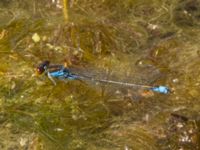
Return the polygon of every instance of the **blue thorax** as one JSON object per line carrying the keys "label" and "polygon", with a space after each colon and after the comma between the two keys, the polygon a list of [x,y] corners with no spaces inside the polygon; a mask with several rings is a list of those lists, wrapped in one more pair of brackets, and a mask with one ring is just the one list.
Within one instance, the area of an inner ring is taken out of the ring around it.
{"label": "blue thorax", "polygon": [[67,72],[66,72],[63,70],[60,70],[56,71],[50,72],[50,74],[52,77],[56,77],[57,78],[65,76],[65,75],[69,73]]}
{"label": "blue thorax", "polygon": [[49,73],[51,77],[60,78],[64,79],[68,79],[73,80],[78,78],[78,76],[74,74],[71,73],[68,69],[64,68],[62,68],[62,69],[50,72]]}

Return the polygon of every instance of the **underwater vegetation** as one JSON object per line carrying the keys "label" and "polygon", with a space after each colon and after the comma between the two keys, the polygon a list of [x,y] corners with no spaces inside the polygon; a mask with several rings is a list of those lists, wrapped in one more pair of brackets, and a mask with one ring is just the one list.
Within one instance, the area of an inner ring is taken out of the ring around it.
{"label": "underwater vegetation", "polygon": [[[200,60],[200,2],[196,0],[88,0],[28,0],[0,0],[0,150],[19,150],[23,149],[34,150],[142,150],[198,150],[200,141],[199,133],[200,127],[200,98]],[[165,95],[146,90],[108,84],[92,83],[78,80],[72,81],[66,81],[56,80],[56,87],[44,74],[36,75],[36,68],[44,59],[56,64],[61,64],[73,71],[85,75],[92,76],[97,78],[152,86],[165,85],[173,91],[169,94]]]}

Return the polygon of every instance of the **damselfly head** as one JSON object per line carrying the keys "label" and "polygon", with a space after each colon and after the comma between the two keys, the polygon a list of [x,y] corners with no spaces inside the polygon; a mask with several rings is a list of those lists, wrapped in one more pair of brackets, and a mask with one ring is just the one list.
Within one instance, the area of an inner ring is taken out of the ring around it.
{"label": "damselfly head", "polygon": [[38,74],[42,74],[48,67],[50,63],[47,59],[45,62],[44,60],[41,64],[40,63],[36,69],[36,73]]}

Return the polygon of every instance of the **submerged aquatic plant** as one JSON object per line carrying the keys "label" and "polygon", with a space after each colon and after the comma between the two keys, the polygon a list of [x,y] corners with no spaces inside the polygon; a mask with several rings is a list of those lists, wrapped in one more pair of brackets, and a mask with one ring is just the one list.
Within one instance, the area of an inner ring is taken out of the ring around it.
{"label": "submerged aquatic plant", "polygon": [[[84,0],[58,1],[63,7],[58,7],[55,1],[46,0],[42,1],[32,0],[28,1],[22,0],[9,1],[3,0],[0,4],[0,76],[0,125],[1,130],[0,135],[9,135],[0,141],[0,149],[16,149],[27,148],[32,149],[77,149],[159,149],[172,147],[179,148],[199,148],[198,138],[199,123],[198,119],[199,105],[199,69],[199,28],[198,9],[199,2],[194,0],[175,1],[161,0],[115,0]],[[47,59],[57,63],[67,62],[68,67],[91,74],[96,73],[99,78],[110,78],[114,80],[119,80],[153,85],[167,84],[174,89],[174,94],[166,96],[149,93],[143,93],[139,90],[126,89],[122,87],[100,86],[90,86],[83,82],[76,81],[65,83],[59,81],[55,87],[44,77],[35,75],[34,69],[39,62]],[[171,118],[175,111],[180,116],[187,116],[188,121]],[[34,42],[32,37],[36,32],[41,39]],[[188,136],[190,140],[184,141]]]}

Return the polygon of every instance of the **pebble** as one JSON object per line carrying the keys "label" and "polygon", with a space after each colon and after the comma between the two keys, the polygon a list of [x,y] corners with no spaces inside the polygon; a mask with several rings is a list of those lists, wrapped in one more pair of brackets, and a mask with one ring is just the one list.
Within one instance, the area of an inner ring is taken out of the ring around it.
{"label": "pebble", "polygon": [[180,80],[176,78],[172,80],[173,82],[174,83],[178,83],[179,81]]}
{"label": "pebble", "polygon": [[36,43],[40,41],[40,35],[39,37],[38,33],[34,33],[32,37],[32,40]]}
{"label": "pebble", "polygon": [[149,22],[148,27],[149,29],[154,30],[158,28],[158,25],[154,24],[150,24]]}
{"label": "pebble", "polygon": [[53,130],[60,132],[64,130],[65,129],[60,128],[56,128]]}
{"label": "pebble", "polygon": [[22,147],[24,147],[26,144],[27,146],[28,140],[27,138],[20,138],[20,141],[19,142]]}
{"label": "pebble", "polygon": [[183,124],[182,123],[178,123],[176,126],[178,127],[176,128],[182,128],[183,126]]}

